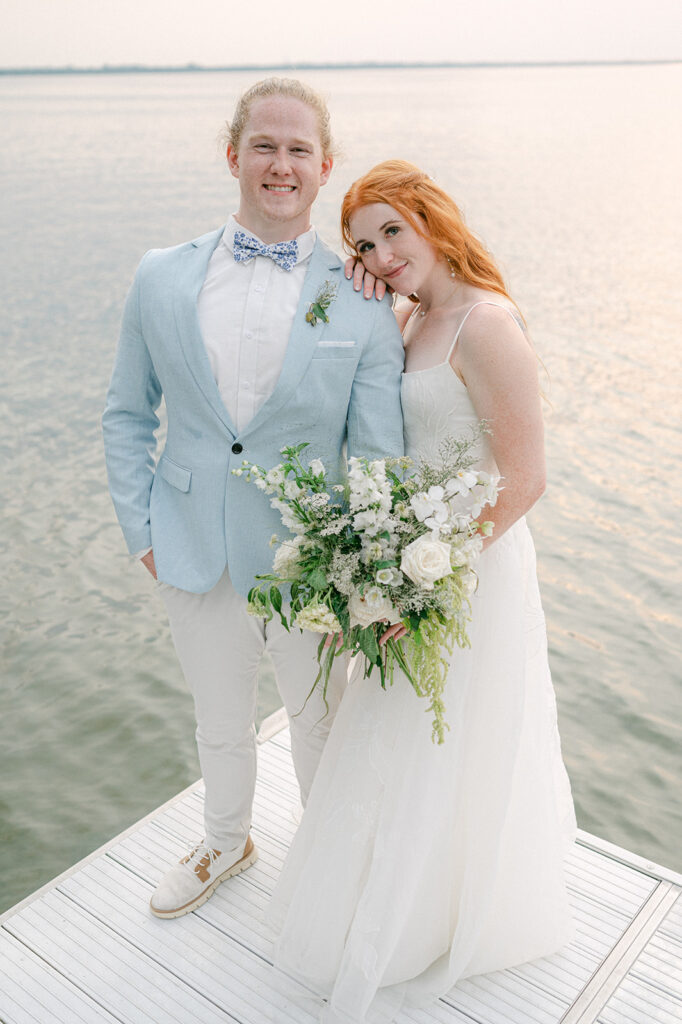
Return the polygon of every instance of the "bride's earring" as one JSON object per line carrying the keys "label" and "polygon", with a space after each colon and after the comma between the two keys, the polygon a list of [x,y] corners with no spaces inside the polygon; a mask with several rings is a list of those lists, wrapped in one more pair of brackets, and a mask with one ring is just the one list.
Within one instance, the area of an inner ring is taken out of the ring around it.
{"label": "bride's earring", "polygon": [[450,276],[453,280],[454,279],[456,275],[455,274],[454,266],[450,257],[446,255],[446,260],[448,264],[450,271]]}

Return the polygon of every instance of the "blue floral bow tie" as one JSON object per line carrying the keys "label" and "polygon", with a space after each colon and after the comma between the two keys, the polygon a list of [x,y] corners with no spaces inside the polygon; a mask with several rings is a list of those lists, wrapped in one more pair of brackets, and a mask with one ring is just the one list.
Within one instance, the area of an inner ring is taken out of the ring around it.
{"label": "blue floral bow tie", "polygon": [[257,255],[269,257],[279,266],[286,271],[291,271],[296,264],[298,257],[298,242],[294,240],[267,245],[256,238],[241,231],[237,230],[234,235],[233,248],[233,256],[237,263],[246,262]]}

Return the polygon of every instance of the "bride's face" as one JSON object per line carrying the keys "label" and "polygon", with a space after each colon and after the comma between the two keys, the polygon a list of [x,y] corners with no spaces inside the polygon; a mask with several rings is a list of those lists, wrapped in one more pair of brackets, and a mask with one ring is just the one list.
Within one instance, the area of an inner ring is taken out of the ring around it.
{"label": "bride's face", "polygon": [[369,272],[388,283],[394,290],[403,295],[418,293],[420,288],[440,262],[438,253],[428,240],[422,237],[402,215],[388,204],[372,204],[361,208],[349,218],[350,231],[363,264]]}

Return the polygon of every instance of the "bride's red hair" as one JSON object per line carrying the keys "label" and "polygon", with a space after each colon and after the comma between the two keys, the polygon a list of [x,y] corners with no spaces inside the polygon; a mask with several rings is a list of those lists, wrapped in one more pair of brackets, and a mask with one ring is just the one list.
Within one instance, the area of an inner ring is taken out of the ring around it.
{"label": "bride's red hair", "polygon": [[503,277],[490,253],[466,225],[459,209],[453,199],[418,167],[404,160],[389,160],[379,164],[353,183],[343,199],[341,215],[341,225],[344,244],[350,253],[359,258],[350,230],[350,218],[362,207],[377,203],[388,204],[398,212],[448,260],[457,277],[473,285],[501,294],[513,302],[507,290]]}

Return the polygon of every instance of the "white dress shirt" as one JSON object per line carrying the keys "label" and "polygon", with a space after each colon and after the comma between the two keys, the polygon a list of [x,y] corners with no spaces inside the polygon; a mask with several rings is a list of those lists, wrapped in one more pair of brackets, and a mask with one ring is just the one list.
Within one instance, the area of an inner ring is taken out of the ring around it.
{"label": "white dress shirt", "polygon": [[[237,263],[233,256],[233,242],[236,229],[256,237],[240,225],[232,214],[228,220],[221,240],[210,258],[203,286],[198,298],[198,314],[201,332],[213,374],[224,404],[238,432],[242,431],[273,391],[280,374],[308,266],[316,238],[314,227],[298,237],[298,259],[293,269],[287,272],[265,256],[255,256],[247,262]],[[148,548],[132,556],[139,559],[153,549]]]}
{"label": "white dress shirt", "polygon": [[316,238],[315,230],[311,228],[297,239],[299,250],[297,264],[287,272],[266,256],[255,256],[247,262],[236,263],[232,254],[235,230],[247,231],[231,215],[220,242],[210,258],[204,283],[198,298],[198,313],[201,332],[214,376],[224,404],[238,432],[242,431],[273,391],[281,371],[307,268]]}

